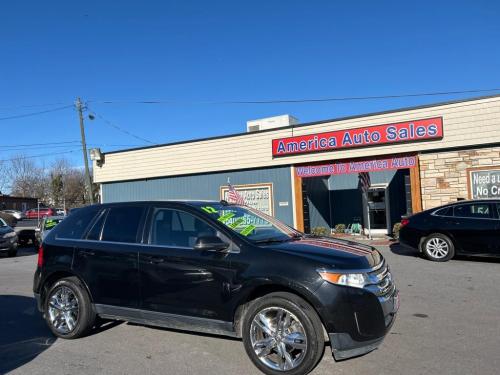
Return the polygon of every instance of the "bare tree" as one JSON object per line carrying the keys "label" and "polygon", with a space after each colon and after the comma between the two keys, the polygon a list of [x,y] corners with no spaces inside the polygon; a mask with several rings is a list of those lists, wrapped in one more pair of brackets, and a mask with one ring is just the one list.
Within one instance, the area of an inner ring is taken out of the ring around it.
{"label": "bare tree", "polygon": [[24,197],[35,197],[40,199],[44,203],[51,206],[71,208],[75,207],[79,207],[89,203],[86,198],[84,172],[80,169],[72,167],[68,160],[63,158],[57,159],[47,168],[43,165],[39,165],[33,160],[22,155],[18,155],[12,159],[9,165],[5,166],[5,172],[6,180],[11,181],[12,185],[11,194]]}
{"label": "bare tree", "polygon": [[47,180],[43,168],[38,167],[34,161],[22,155],[15,156],[17,157],[12,158],[8,169],[7,174],[12,183],[11,187],[11,191],[13,195],[24,197],[34,197],[46,200],[48,195]]}
{"label": "bare tree", "polygon": [[0,194],[6,194],[6,191],[9,186],[9,179],[7,171],[7,163],[4,161],[0,161]]}

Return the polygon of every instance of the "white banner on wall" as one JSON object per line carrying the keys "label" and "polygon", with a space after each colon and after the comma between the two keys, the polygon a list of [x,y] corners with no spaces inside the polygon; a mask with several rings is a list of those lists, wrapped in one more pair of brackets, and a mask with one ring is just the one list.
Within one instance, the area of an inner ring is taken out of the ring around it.
{"label": "white banner on wall", "polygon": [[[271,216],[274,214],[273,205],[273,183],[264,183],[261,184],[232,185],[237,192],[243,197],[247,206],[263,212]],[[220,186],[220,200],[228,200],[228,186]]]}
{"label": "white banner on wall", "polygon": [[500,198],[500,167],[486,167],[469,169],[468,171],[469,187],[468,185],[469,193],[469,197],[473,199],[483,199]]}

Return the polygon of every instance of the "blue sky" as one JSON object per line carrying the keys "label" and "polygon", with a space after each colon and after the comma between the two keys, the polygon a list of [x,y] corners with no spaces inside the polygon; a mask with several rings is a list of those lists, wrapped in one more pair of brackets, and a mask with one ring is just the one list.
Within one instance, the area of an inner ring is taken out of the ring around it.
{"label": "blue sky", "polygon": [[[500,87],[500,2],[494,1],[324,1],[183,1],[49,1],[4,2],[0,15],[1,54],[0,65],[0,119],[70,105],[78,95],[89,102],[89,107],[103,118],[140,137],[156,143],[162,143],[244,131],[246,120],[288,113],[305,122],[473,96],[475,94],[385,100],[251,105],[197,103],[210,101],[288,99],[363,96],[494,88]],[[13,145],[77,141],[79,137],[77,113],[71,108],[34,116],[0,121],[0,161],[21,152],[27,155],[54,154],[37,158],[48,164],[59,152],[74,151],[65,155],[77,166],[82,164],[82,156],[77,144],[66,143],[38,148]],[[148,143],[116,130],[97,117],[95,121],[86,121],[88,144],[110,150]],[[166,104],[134,104],[130,102],[146,100],[172,100]],[[105,104],[101,101],[118,101],[114,104]]]}

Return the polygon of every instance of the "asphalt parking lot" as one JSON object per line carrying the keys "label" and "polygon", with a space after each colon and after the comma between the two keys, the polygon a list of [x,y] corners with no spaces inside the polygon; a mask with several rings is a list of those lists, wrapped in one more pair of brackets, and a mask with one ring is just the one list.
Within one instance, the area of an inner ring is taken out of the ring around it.
{"label": "asphalt parking lot", "polygon": [[[500,370],[500,261],[464,258],[440,264],[427,261],[397,246],[379,248],[388,260],[401,293],[401,307],[396,323],[380,349],[362,357],[335,363],[328,347],[314,374],[498,374]],[[55,339],[36,310],[31,290],[36,258],[34,248],[21,249],[17,258],[0,257],[0,373],[25,374],[223,374],[254,374],[259,373],[247,357],[241,341],[213,336],[187,333],[123,323],[111,323],[86,338],[71,341]]]}

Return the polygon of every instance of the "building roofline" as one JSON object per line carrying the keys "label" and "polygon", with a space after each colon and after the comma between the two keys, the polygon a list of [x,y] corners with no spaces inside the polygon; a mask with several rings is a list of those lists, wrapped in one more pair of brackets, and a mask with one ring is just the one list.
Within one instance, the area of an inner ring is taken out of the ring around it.
{"label": "building roofline", "polygon": [[325,123],[329,123],[380,115],[430,108],[460,103],[500,97],[500,94],[495,94],[493,95],[481,96],[435,103],[409,107],[403,107],[395,109],[348,116],[310,122],[291,125],[278,128],[268,129],[251,132],[244,132],[201,138],[161,144],[139,147],[105,152],[102,154],[112,154],[156,148],[191,143],[213,140],[235,137],[239,136],[254,135],[258,133],[263,133],[288,129],[292,129],[300,127],[320,124]]}

